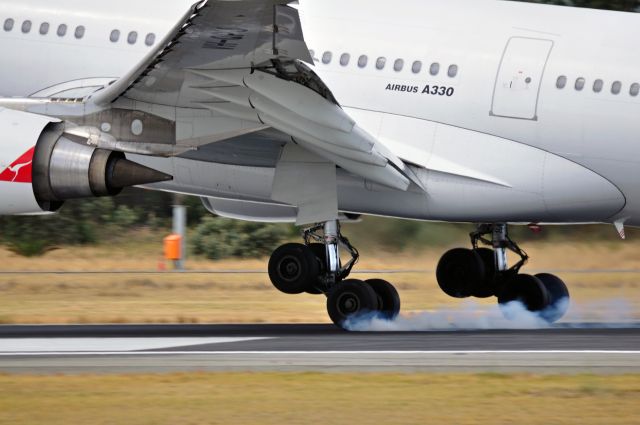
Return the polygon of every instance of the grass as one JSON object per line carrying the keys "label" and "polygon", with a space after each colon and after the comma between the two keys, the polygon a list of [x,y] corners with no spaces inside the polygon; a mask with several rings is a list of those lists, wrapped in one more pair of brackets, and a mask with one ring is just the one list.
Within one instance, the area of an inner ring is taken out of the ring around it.
{"label": "grass", "polygon": [[640,424],[640,376],[548,376],[481,374],[477,375],[411,374],[231,373],[180,373],[161,375],[114,375],[44,376],[0,375],[0,422],[15,425],[45,423],[49,425],[102,424],[298,424],[319,423],[342,424],[509,424]]}
{"label": "grass", "polygon": [[[295,296],[284,295],[273,289],[266,274],[243,274],[223,275],[158,273],[151,275],[122,274],[112,275],[0,275],[0,323],[229,323],[255,323],[328,322],[323,296],[300,295]],[[0,271],[15,270],[79,271],[102,270],[156,270],[161,257],[161,245],[144,242],[110,246],[64,248],[37,259],[24,259],[0,248]],[[572,311],[577,320],[607,320],[611,309],[609,300],[621,300],[615,309],[621,309],[625,315],[640,318],[640,274],[585,274],[563,273],[563,277],[569,285],[576,307]],[[532,243],[526,247],[533,257],[528,269],[640,269],[640,243],[618,242],[609,245]],[[460,306],[460,301],[450,299],[439,290],[433,273],[406,273],[387,276],[400,290],[404,313]],[[438,259],[445,248],[428,249],[415,253],[382,253],[365,248],[358,269],[414,269],[434,270]],[[199,258],[193,258],[188,261],[189,268],[210,270],[233,269],[265,270],[267,260],[229,260],[214,262]],[[492,305],[494,300],[480,300],[477,305]],[[374,276],[358,275],[362,279]]]}

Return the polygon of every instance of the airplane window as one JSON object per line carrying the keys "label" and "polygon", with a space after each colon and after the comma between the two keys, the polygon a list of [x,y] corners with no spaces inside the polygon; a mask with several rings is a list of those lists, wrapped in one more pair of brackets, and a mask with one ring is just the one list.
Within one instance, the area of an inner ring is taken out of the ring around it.
{"label": "airplane window", "polygon": [[433,63],[430,67],[430,74],[434,76],[438,75],[438,74],[440,70],[440,64],[438,63]]}
{"label": "airplane window", "polygon": [[137,42],[138,34],[136,31],[133,31],[129,33],[127,40],[128,43],[132,45],[136,43]]}
{"label": "airplane window", "polygon": [[567,77],[565,76],[559,76],[557,80],[556,85],[558,89],[563,89],[566,87],[567,81]]}
{"label": "airplane window", "polygon": [[32,22],[28,20],[27,20],[23,22],[22,27],[22,32],[26,34],[30,32],[32,27]]}
{"label": "airplane window", "polygon": [[415,74],[417,74],[421,72],[422,68],[422,62],[420,61],[415,61],[412,66],[412,72]]}
{"label": "airplane window", "polygon": [[74,34],[76,39],[80,39],[84,37],[85,33],[86,30],[84,26],[77,26],[75,30],[75,34]]}
{"label": "airplane window", "polygon": [[596,93],[600,93],[602,90],[604,86],[604,84],[603,80],[599,79],[597,79],[594,83],[593,87],[593,91]]}
{"label": "airplane window", "polygon": [[578,78],[575,83],[575,88],[577,91],[581,91],[584,89],[586,82],[585,78],[581,78]]}
{"label": "airplane window", "polygon": [[57,30],[57,35],[61,37],[63,37],[66,35],[67,29],[67,25],[65,24],[60,24]]}
{"label": "airplane window", "polygon": [[12,31],[14,24],[14,20],[10,18],[9,18],[5,20],[4,25],[4,30],[8,32],[11,31]]}
{"label": "airplane window", "polygon": [[332,60],[332,52],[328,51],[324,53],[322,57],[322,63],[325,64],[330,64]]}
{"label": "airplane window", "polygon": [[620,94],[620,93],[622,89],[622,83],[619,81],[615,81],[612,85],[612,86],[611,90],[612,94],[616,95]]}
{"label": "airplane window", "polygon": [[457,76],[458,72],[458,66],[454,64],[455,65],[451,65],[448,70],[448,75],[450,78],[454,78]]}
{"label": "airplane window", "polygon": [[340,60],[340,64],[343,66],[348,66],[348,65],[350,61],[350,55],[347,53],[345,53],[341,55]]}
{"label": "airplane window", "polygon": [[635,83],[631,85],[630,90],[630,94],[631,96],[636,97],[640,94],[640,85],[639,83]]}
{"label": "airplane window", "polygon": [[145,43],[147,46],[151,46],[155,43],[156,37],[157,36],[153,33],[149,33],[146,37],[145,39]]}
{"label": "airplane window", "polygon": [[51,25],[47,22],[43,22],[40,26],[39,32],[41,35],[45,35],[48,34],[50,26]]}
{"label": "airplane window", "polygon": [[114,42],[118,42],[120,37],[120,31],[116,29],[112,31],[110,35],[110,41],[116,43]]}
{"label": "airplane window", "polygon": [[358,60],[358,67],[363,68],[364,68],[367,66],[368,62],[368,57],[365,55],[361,55]]}
{"label": "airplane window", "polygon": [[404,60],[402,59],[397,59],[394,64],[394,70],[397,72],[403,71],[402,70],[404,66]]}
{"label": "airplane window", "polygon": [[379,57],[376,62],[376,68],[379,70],[383,70],[386,64],[386,58],[384,57]]}

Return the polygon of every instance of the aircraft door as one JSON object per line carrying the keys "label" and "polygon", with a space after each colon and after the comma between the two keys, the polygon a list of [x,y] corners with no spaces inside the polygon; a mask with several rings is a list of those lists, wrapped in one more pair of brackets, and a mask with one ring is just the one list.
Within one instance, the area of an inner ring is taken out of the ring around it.
{"label": "aircraft door", "polygon": [[554,42],[549,40],[518,37],[514,37],[509,40],[505,49],[498,73],[495,85],[492,106],[491,115],[501,117],[532,120],[537,120],[537,109],[541,83],[549,56]]}

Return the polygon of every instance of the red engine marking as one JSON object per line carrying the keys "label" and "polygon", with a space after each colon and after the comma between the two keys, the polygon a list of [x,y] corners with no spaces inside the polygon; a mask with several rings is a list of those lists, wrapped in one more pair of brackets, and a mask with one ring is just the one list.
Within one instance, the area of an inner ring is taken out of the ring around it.
{"label": "red engine marking", "polygon": [[32,183],[32,164],[35,147],[30,149],[15,161],[0,174],[0,181],[23,183]]}

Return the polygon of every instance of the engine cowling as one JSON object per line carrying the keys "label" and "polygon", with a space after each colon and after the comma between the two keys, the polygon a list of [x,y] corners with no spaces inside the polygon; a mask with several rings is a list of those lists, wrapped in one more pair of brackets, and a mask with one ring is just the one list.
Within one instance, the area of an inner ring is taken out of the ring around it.
{"label": "engine cowling", "polygon": [[65,125],[56,119],[39,115],[5,109],[0,109],[0,136],[5,141],[0,143],[0,215],[33,214],[53,212],[60,208],[64,200],[116,195],[125,187],[170,180],[171,176],[127,160],[124,153],[100,149],[84,144],[76,136],[64,134]]}

